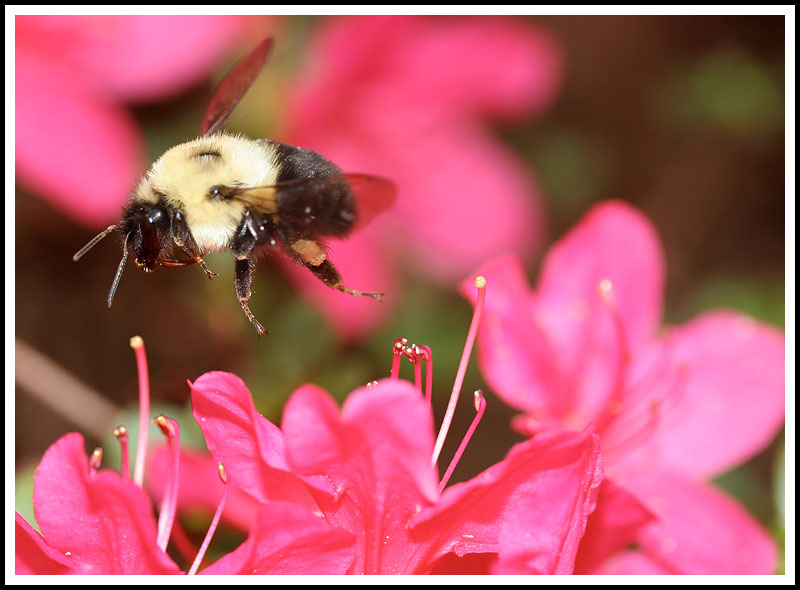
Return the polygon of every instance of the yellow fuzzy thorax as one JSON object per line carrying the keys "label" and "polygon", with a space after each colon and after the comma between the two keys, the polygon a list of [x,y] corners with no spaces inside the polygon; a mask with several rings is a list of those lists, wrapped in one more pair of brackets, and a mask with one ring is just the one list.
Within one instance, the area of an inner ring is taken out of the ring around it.
{"label": "yellow fuzzy thorax", "polygon": [[143,202],[154,203],[163,198],[169,206],[183,211],[188,225],[198,245],[205,251],[224,249],[234,234],[244,214],[244,206],[239,202],[210,198],[210,190],[216,186],[249,188],[276,184],[279,170],[275,151],[271,144],[250,139],[242,136],[220,132],[175,146],[163,154],[151,167],[136,187],[135,198]]}

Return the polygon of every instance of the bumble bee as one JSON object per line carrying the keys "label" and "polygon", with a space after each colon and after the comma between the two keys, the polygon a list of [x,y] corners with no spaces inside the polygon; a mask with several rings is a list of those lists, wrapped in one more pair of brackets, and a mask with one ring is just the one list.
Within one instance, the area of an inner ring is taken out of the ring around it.
{"label": "bumble bee", "polygon": [[200,137],[169,149],[156,161],[138,183],[118,223],[98,234],[72,257],[76,261],[108,234],[118,230],[123,238],[123,254],[106,301],[110,308],[129,254],[133,254],[136,266],[151,273],[156,266],[179,267],[196,263],[210,279],[215,275],[202,258],[210,251],[230,250],[235,257],[235,292],[242,309],[260,335],[268,333],[249,309],[255,266],[254,257],[270,248],[278,248],[304,266],[328,286],[348,294],[381,299],[381,293],[360,292],[346,287],[339,272],[328,258],[320,240],[344,237],[390,205],[394,198],[394,185],[385,179],[361,174],[345,174],[323,156],[311,150],[264,139],[257,140],[218,131],[266,63],[273,41],[268,37],[231,70],[216,89],[202,121]]}

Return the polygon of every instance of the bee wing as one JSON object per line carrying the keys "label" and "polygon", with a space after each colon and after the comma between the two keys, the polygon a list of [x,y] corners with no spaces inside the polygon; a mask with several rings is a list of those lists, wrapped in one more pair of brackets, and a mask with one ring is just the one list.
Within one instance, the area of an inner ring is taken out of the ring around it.
{"label": "bee wing", "polygon": [[396,197],[396,187],[393,182],[383,177],[354,173],[341,173],[341,177],[348,182],[355,196],[357,207],[357,217],[354,227],[354,231],[362,228],[383,212],[392,206]]}
{"label": "bee wing", "polygon": [[273,42],[273,38],[266,38],[231,70],[217,87],[204,115],[199,136],[205,136],[213,133],[218,130],[250,87],[267,61]]}
{"label": "bee wing", "polygon": [[293,192],[310,191],[314,192],[315,184],[323,188],[332,180],[346,181],[355,195],[357,216],[354,226],[354,230],[358,230],[392,205],[396,195],[396,188],[393,182],[382,177],[353,173],[341,173],[332,176],[309,178],[288,181],[272,185],[251,188],[237,192],[232,198],[262,213],[277,213],[278,209],[277,197],[279,192],[283,195]]}

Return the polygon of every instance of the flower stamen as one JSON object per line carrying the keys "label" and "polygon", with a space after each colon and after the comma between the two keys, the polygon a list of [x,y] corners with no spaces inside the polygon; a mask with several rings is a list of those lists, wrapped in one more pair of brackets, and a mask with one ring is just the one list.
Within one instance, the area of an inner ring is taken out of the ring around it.
{"label": "flower stamen", "polygon": [[478,390],[474,392],[474,405],[476,414],[449,465],[439,484],[439,492],[443,490],[450,478],[454,470],[465,450],[474,432],[482,418],[486,407],[486,402],[482,390]]}
{"label": "flower stamen", "polygon": [[397,338],[393,346],[393,360],[391,372],[391,378],[395,379],[399,378],[399,368],[403,355],[414,365],[415,383],[416,388],[422,393],[422,380],[421,364],[424,360],[426,364],[425,386],[424,393],[426,402],[430,405],[432,398],[432,380],[433,376],[432,367],[432,351],[429,346],[425,345],[408,344],[407,338]]}
{"label": "flower stamen", "polygon": [[127,429],[123,424],[113,429],[113,434],[118,440],[120,444],[121,461],[121,465],[120,469],[123,480],[130,480],[129,452],[128,437]]}
{"label": "flower stamen", "polygon": [[139,386],[139,430],[136,459],[134,471],[134,482],[142,488],[144,475],[148,442],[150,394],[149,387],[149,378],[146,354],[143,339],[139,336],[133,336],[130,341],[130,345],[136,355]]}
{"label": "flower stamen", "polygon": [[432,458],[432,465],[436,465],[448,431],[452,421],[460,392],[466,372],[482,315],[486,291],[486,279],[482,276],[477,276],[474,282],[475,286],[478,291],[477,299],[474,307],[473,316],[467,337],[448,406],[437,437]]}
{"label": "flower stamen", "polygon": [[408,344],[408,340],[404,338],[397,338],[394,343],[393,348],[393,358],[390,376],[393,379],[399,379],[399,370],[402,357]]}
{"label": "flower stamen", "polygon": [[429,407],[432,402],[432,380],[433,376],[432,363],[432,351],[430,347],[426,345],[422,345],[419,347],[420,351],[420,358],[426,362],[426,367],[425,401],[428,403]]}
{"label": "flower stamen", "polygon": [[665,404],[673,406],[681,396],[684,380],[681,370],[667,387],[661,385],[673,367],[671,345],[671,341],[667,339],[663,349],[659,351],[655,361],[638,377],[638,381],[630,383],[631,359],[631,349],[624,324],[616,306],[613,283],[608,279],[602,279],[598,285],[598,294],[609,314],[614,327],[620,359],[612,389],[602,413],[595,421],[596,427],[603,432],[604,447],[606,452],[617,452],[620,448],[635,446],[647,437],[664,417]]}
{"label": "flower stamen", "polygon": [[157,546],[166,551],[176,514],[179,479],[180,453],[180,431],[178,422],[161,414],[153,420],[167,438],[168,448],[171,452],[172,464],[170,471],[171,478],[166,487],[159,516],[157,539]]}
{"label": "flower stamen", "polygon": [[223,493],[208,531],[191,567],[188,572],[188,575],[194,575],[198,569],[207,550],[211,540],[218,525],[224,508],[229,488],[228,481],[228,477],[224,465],[220,462],[218,465],[218,471],[220,479],[224,485],[223,489]]}
{"label": "flower stamen", "polygon": [[103,456],[103,452],[102,448],[98,447],[93,450],[93,451],[89,459],[89,464],[90,476],[94,477],[101,464]]}

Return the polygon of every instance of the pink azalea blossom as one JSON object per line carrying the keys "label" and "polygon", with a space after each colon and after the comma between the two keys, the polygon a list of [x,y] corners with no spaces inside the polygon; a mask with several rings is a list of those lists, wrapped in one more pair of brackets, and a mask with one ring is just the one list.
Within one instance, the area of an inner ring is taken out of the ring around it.
{"label": "pink azalea blossom", "polygon": [[561,79],[562,61],[559,47],[545,31],[521,19],[482,17],[369,16],[326,19],[313,37],[308,66],[297,74],[297,85],[288,92],[285,127],[281,135],[286,141],[320,151],[344,170],[382,175],[396,182],[399,196],[392,210],[350,240],[331,244],[331,256],[348,283],[359,288],[386,292],[385,306],[370,305],[329,291],[305,273],[292,273],[307,293],[324,306],[341,337],[359,337],[374,327],[400,297],[401,286],[389,268],[399,262],[438,281],[452,281],[489,256],[509,250],[526,256],[539,245],[544,223],[539,185],[527,166],[489,130],[490,121],[514,121],[540,114],[553,103]]}
{"label": "pink azalea blossom", "polygon": [[124,102],[154,100],[168,96],[200,80],[212,70],[242,29],[240,17],[210,16],[82,16],[17,15],[15,19],[15,100],[16,174],[19,182],[77,221],[92,228],[117,220],[121,209],[135,182],[144,170],[144,148],[141,136],[132,117],[123,106]]}
{"label": "pink azalea blossom", "polygon": [[26,550],[17,542],[16,559],[17,573],[166,574],[179,573],[179,568],[156,544],[156,526],[151,503],[146,493],[130,480],[123,480],[118,473],[107,470],[91,473],[82,435],[71,432],[56,441],[46,452],[36,472],[34,483],[34,513],[42,535],[35,531],[17,514],[17,539],[29,542],[40,548],[40,552]]}
{"label": "pink azalea blossom", "polygon": [[[525,413],[514,420],[516,429],[535,436],[554,428],[582,429],[592,423],[600,436],[606,472],[611,479],[633,493],[656,518],[637,533],[638,551],[621,554],[597,571],[598,559],[579,560],[588,571],[696,573],[773,573],[778,550],[762,525],[749,516],[743,507],[707,482],[764,448],[781,429],[784,413],[784,340],[781,332],[734,311],[707,311],[684,325],[660,330],[663,303],[664,258],[655,229],[642,214],[627,204],[611,201],[597,206],[546,254],[536,289],[529,289],[521,260],[512,255],[497,258],[478,270],[493,285],[486,298],[486,320],[479,338],[479,364],[488,383],[505,402]],[[465,282],[464,295],[474,297]],[[604,513],[602,497],[597,514]]]}
{"label": "pink azalea blossom", "polygon": [[[405,339],[395,340],[390,378],[353,391],[341,409],[325,391],[308,384],[294,392],[284,410],[281,429],[271,423],[256,411],[249,392],[238,376],[221,372],[206,373],[191,384],[193,410],[214,459],[233,467],[244,492],[259,503],[290,502],[319,515],[333,530],[346,531],[356,539],[356,553],[348,573],[387,574],[436,573],[571,573],[588,515],[592,512],[603,474],[595,436],[589,428],[580,433],[549,433],[513,447],[504,460],[466,482],[446,487],[454,468],[484,414],[486,403],[481,391],[474,392],[475,417],[441,480],[435,467],[456,406],[481,316],[486,283],[480,276],[474,283],[480,295],[442,426],[434,442],[431,406],[432,392],[432,350],[426,346],[409,345]],[[415,386],[398,379],[400,364],[405,356],[414,364]],[[422,363],[426,366],[423,395]]]}
{"label": "pink azalea blossom", "polygon": [[[121,427],[114,431],[122,446],[122,464],[120,472],[98,468],[103,454],[97,450],[87,458],[82,435],[70,432],[54,443],[45,454],[34,477],[34,512],[41,534],[17,513],[15,525],[15,570],[17,574],[178,574],[183,573],[166,552],[173,531],[178,550],[194,560],[188,574],[197,573],[222,513],[230,490],[228,472],[218,464],[215,487],[205,471],[191,482],[217,493],[217,509],[201,549],[186,546],[175,523],[181,479],[180,468],[190,466],[189,472],[196,471],[196,460],[180,461],[179,427],[174,420],[161,416],[156,421],[168,437],[167,451],[170,456],[159,476],[165,484],[157,523],[153,515],[153,507],[142,485],[147,444],[141,446],[132,478],[128,463],[127,431]],[[249,507],[249,537],[240,546],[200,572],[206,574],[283,574],[294,573],[317,574],[342,574],[353,563],[354,537],[345,531],[334,529],[318,517],[294,503],[277,502],[261,505],[239,497],[240,508]],[[142,399],[141,414],[146,417],[149,400],[143,343],[135,337],[131,342],[139,362]]]}
{"label": "pink azalea blossom", "polygon": [[346,531],[356,538],[355,560],[347,573],[389,574],[430,573],[439,558],[452,553],[459,557],[478,552],[498,555],[491,567],[494,573],[570,573],[586,518],[593,508],[601,471],[593,433],[553,433],[516,445],[505,459],[472,479],[439,491],[431,455],[434,445],[430,407],[410,383],[391,379],[352,392],[341,410],[327,393],[311,384],[296,391],[285,408],[280,431],[254,409],[249,391],[235,375],[216,372],[203,375],[191,384],[193,409],[215,459],[231,466],[252,498],[267,498],[275,488],[286,490],[290,474],[308,491],[297,495],[297,504],[305,506],[311,497],[323,519],[335,530]]}

